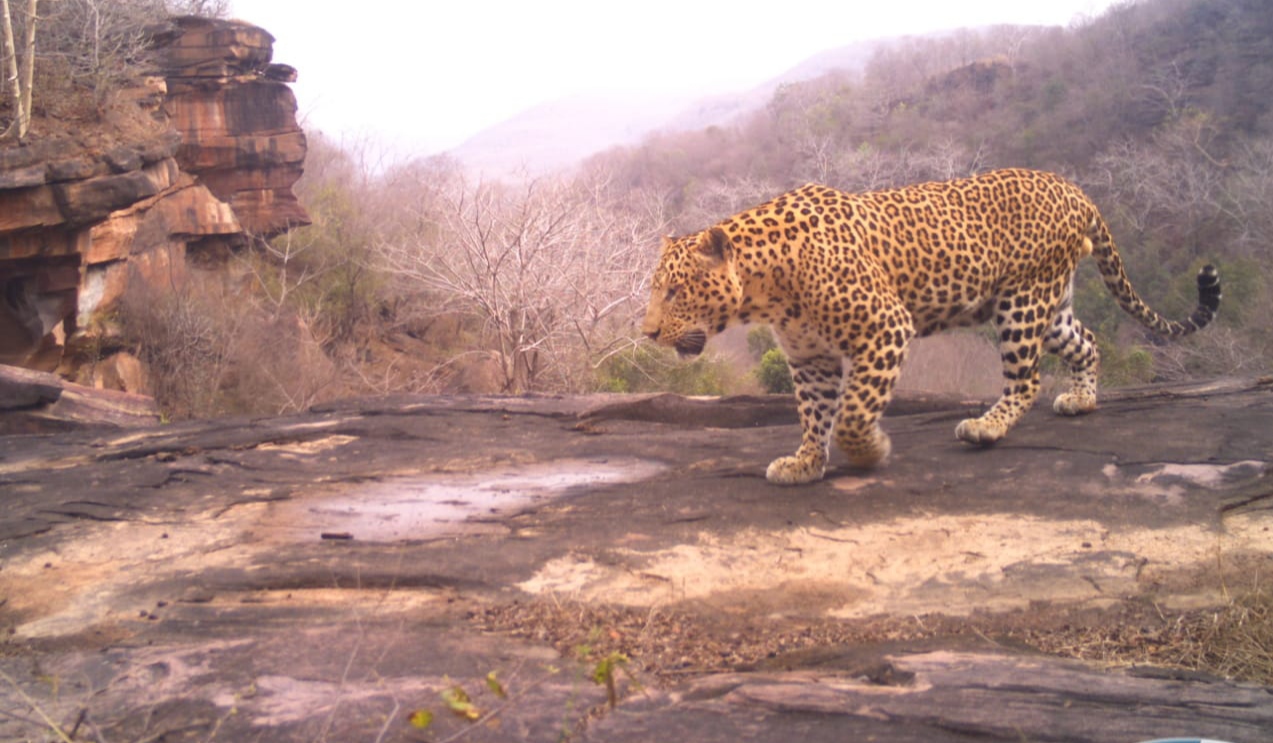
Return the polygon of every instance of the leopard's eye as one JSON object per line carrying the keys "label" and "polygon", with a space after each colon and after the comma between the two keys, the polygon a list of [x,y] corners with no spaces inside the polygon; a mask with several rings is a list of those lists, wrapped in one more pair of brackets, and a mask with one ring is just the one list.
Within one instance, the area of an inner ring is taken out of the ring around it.
{"label": "leopard's eye", "polygon": [[664,301],[669,302],[673,301],[673,300],[680,290],[680,286],[675,284],[669,286],[666,292]]}

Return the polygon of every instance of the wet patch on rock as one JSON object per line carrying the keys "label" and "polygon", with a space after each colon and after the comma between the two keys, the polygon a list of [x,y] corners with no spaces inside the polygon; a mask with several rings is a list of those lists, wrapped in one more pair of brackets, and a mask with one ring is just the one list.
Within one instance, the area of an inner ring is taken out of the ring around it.
{"label": "wet patch on rock", "polygon": [[267,529],[285,531],[293,540],[311,539],[316,532],[331,537],[376,541],[424,540],[478,534],[500,534],[509,532],[502,519],[518,512],[589,487],[644,480],[659,473],[664,467],[651,462],[625,458],[606,458],[589,460],[573,459],[500,465],[484,471],[458,474],[438,473],[399,476],[340,489],[334,493],[276,504],[262,526]]}

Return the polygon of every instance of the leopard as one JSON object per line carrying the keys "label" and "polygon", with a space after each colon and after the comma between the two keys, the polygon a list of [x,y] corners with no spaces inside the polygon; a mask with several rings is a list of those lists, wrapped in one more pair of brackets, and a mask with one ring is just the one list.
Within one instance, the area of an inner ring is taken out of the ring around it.
{"label": "leopard", "polygon": [[887,462],[893,445],[880,420],[894,393],[910,341],[951,328],[992,323],[1004,379],[1000,396],[981,416],[959,421],[954,435],[965,443],[985,447],[1000,441],[1033,405],[1041,389],[1040,362],[1048,352],[1060,358],[1066,379],[1052,406],[1057,415],[1076,416],[1096,410],[1100,356],[1095,336],[1073,313],[1074,276],[1080,260],[1092,256],[1105,286],[1119,306],[1159,339],[1176,339],[1203,329],[1217,315],[1221,298],[1220,276],[1212,264],[1203,265],[1196,276],[1198,303],[1186,320],[1168,320],[1149,307],[1133,288],[1109,228],[1093,201],[1076,184],[1053,172],[1007,168],[956,179],[857,193],[810,183],[691,234],[665,238],[650,283],[650,299],[640,331],[657,344],[675,349],[682,358],[701,354],[709,338],[735,325],[768,324],[789,362],[802,438],[796,453],[772,460],[764,475],[780,486],[810,483],[825,478],[833,440],[853,468],[870,469]]}

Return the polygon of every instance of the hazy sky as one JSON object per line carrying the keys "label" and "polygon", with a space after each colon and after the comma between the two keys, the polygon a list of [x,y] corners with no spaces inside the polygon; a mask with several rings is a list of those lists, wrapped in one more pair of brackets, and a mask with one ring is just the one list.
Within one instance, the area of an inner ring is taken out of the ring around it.
{"label": "hazy sky", "polygon": [[371,137],[424,154],[453,147],[477,132],[539,103],[581,93],[612,90],[636,93],[745,90],[778,75],[816,52],[867,39],[1000,23],[1068,25],[1078,18],[1099,15],[1113,0],[804,0],[710,0],[536,0],[357,0],[340,3],[305,3],[294,0],[232,0],[234,16],[265,28],[276,37],[275,60],[298,68],[300,81],[294,85],[305,126],[340,137]]}

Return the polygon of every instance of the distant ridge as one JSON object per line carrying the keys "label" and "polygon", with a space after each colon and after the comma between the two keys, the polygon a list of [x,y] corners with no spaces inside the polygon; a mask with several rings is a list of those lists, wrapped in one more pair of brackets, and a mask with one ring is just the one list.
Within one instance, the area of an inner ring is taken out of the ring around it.
{"label": "distant ridge", "polygon": [[497,176],[525,172],[533,174],[555,171],[569,166],[591,154],[614,146],[637,142],[649,132],[659,128],[676,112],[688,104],[692,97],[612,93],[578,95],[541,104],[478,133],[450,152],[467,167],[476,172]]}
{"label": "distant ridge", "polygon": [[854,73],[862,71],[876,48],[892,39],[874,39],[819,52],[772,79],[744,92],[708,92],[700,95],[603,93],[579,95],[540,104],[482,131],[449,152],[474,172],[493,177],[522,173],[541,174],[570,167],[590,155],[617,146],[635,144],[656,131],[688,131],[727,124],[766,105],[780,85],[812,79],[838,69]]}

